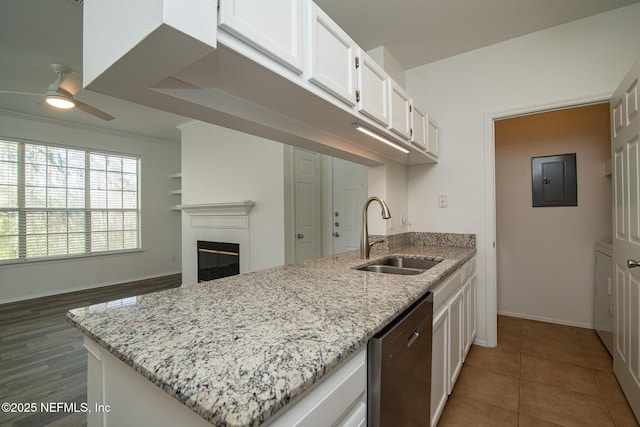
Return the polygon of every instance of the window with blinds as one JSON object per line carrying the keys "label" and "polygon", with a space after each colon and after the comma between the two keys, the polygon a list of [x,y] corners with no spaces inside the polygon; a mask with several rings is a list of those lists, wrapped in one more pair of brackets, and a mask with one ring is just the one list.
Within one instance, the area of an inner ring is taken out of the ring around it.
{"label": "window with blinds", "polygon": [[140,249],[139,178],[139,158],[127,155],[122,155],[32,143],[0,140],[0,262],[15,261]]}

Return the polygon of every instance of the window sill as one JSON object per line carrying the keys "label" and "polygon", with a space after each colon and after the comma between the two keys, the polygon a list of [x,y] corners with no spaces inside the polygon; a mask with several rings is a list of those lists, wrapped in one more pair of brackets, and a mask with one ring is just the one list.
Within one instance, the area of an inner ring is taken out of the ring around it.
{"label": "window sill", "polygon": [[22,266],[35,263],[41,264],[42,263],[55,263],[65,261],[75,260],[108,256],[132,254],[144,252],[144,249],[131,249],[127,250],[113,251],[85,254],[78,254],[44,257],[28,259],[23,259],[0,261],[0,267]]}

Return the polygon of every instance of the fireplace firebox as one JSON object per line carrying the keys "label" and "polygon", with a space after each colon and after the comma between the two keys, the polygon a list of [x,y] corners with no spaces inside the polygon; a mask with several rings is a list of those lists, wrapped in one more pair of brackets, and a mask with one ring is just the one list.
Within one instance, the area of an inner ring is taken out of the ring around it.
{"label": "fireplace firebox", "polygon": [[239,244],[222,242],[197,241],[198,278],[198,282],[202,282],[239,274],[240,270],[240,249]]}

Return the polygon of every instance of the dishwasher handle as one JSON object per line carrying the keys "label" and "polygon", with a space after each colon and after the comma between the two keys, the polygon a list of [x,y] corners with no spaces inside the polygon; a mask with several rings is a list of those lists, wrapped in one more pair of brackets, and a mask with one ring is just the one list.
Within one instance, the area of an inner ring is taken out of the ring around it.
{"label": "dishwasher handle", "polygon": [[418,328],[415,330],[414,330],[408,338],[407,341],[407,348],[411,346],[418,338],[420,334],[420,329]]}

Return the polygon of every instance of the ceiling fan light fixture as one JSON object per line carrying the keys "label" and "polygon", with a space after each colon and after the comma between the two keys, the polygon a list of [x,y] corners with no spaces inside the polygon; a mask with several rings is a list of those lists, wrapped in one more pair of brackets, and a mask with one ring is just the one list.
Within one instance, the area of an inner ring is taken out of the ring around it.
{"label": "ceiling fan light fixture", "polygon": [[57,108],[64,109],[69,109],[75,107],[75,103],[70,99],[66,97],[59,95],[46,95],[46,102],[50,105]]}
{"label": "ceiling fan light fixture", "polygon": [[62,109],[67,109],[74,108],[76,104],[75,103],[72,95],[63,89],[59,87],[60,82],[56,81],[56,82],[50,85],[45,98],[46,102],[50,105],[57,108]]}

